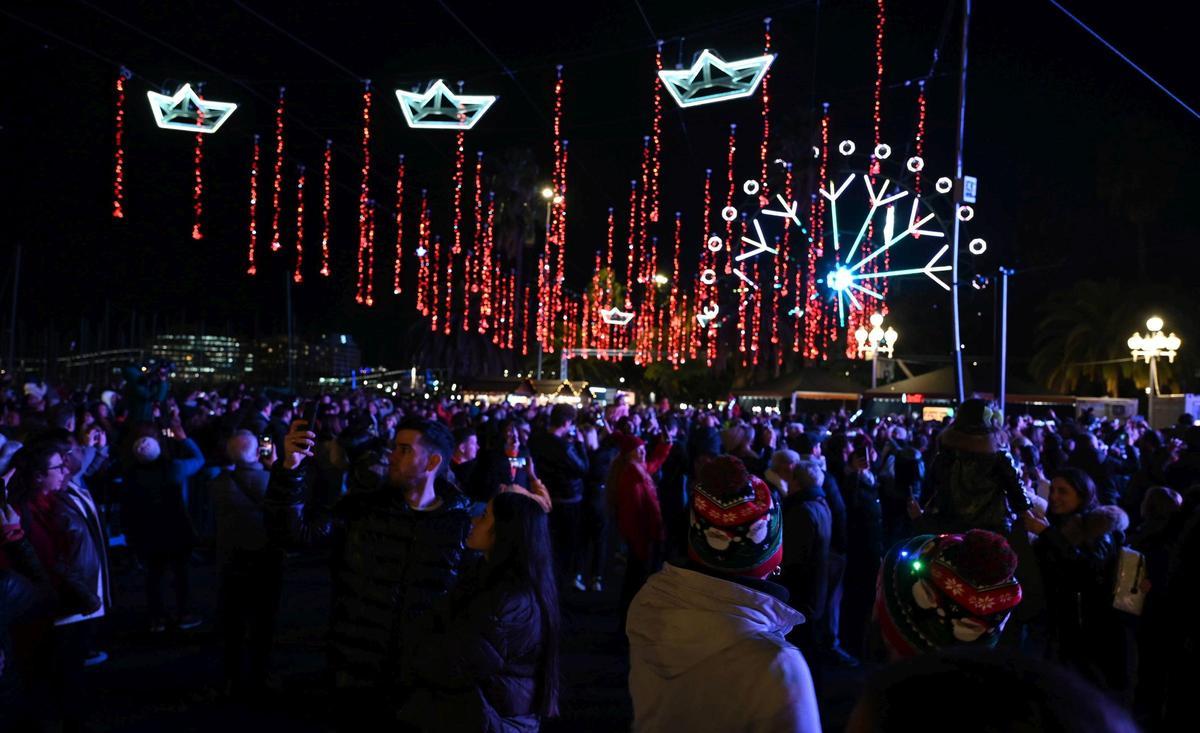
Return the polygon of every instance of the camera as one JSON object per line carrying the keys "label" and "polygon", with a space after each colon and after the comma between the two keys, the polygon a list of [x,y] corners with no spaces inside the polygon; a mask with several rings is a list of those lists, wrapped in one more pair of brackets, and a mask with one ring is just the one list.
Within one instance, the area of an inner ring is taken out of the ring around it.
{"label": "camera", "polygon": [[259,439],[259,456],[265,458],[271,456],[272,446],[272,440],[270,436],[263,435]]}

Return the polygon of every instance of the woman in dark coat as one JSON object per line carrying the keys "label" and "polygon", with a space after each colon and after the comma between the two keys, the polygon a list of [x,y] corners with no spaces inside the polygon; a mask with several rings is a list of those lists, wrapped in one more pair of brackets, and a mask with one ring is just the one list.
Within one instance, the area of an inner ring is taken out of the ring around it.
{"label": "woman in dark coat", "polygon": [[1049,636],[1052,656],[1118,697],[1127,696],[1130,687],[1131,639],[1125,621],[1112,606],[1112,585],[1114,562],[1125,540],[1128,518],[1120,508],[1098,504],[1095,484],[1083,470],[1067,468],[1057,473],[1051,481],[1047,519],[1040,519],[1029,511],[1023,516],[1026,529],[1036,535],[1034,547],[1044,579],[1049,613]]}
{"label": "woman in dark coat", "polygon": [[557,591],[545,511],[528,496],[505,492],[492,497],[483,516],[475,519],[466,546],[485,555],[476,572],[466,577],[449,598],[436,632],[428,635],[412,649],[412,667],[417,676],[415,691],[399,716],[415,731],[533,732],[539,730],[541,719],[558,714],[558,655],[559,621]]}

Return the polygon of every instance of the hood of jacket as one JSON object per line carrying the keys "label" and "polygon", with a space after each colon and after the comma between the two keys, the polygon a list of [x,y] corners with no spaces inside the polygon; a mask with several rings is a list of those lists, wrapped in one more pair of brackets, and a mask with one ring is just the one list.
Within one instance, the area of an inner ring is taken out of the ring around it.
{"label": "hood of jacket", "polygon": [[1079,546],[1093,543],[1110,532],[1127,530],[1129,526],[1129,518],[1123,510],[1116,506],[1102,505],[1090,511],[1076,513],[1064,518],[1058,526],[1064,537],[1074,546]]}
{"label": "hood of jacket", "polygon": [[805,621],[803,614],[771,596],[740,584],[668,564],[662,570],[650,578],[634,600],[628,615],[627,631],[632,655],[665,680],[678,677],[743,641],[768,636],[783,637],[795,626]]}
{"label": "hood of jacket", "polygon": [[951,425],[941,432],[939,442],[943,448],[968,453],[986,454],[999,452],[1002,447],[1002,439],[999,431],[991,431],[984,433],[967,433]]}

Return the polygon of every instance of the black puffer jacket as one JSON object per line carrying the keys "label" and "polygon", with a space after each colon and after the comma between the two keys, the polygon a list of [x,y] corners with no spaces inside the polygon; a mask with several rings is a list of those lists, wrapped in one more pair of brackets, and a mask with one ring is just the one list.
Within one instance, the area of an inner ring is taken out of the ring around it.
{"label": "black puffer jacket", "polygon": [[1113,568],[1116,554],[1124,543],[1124,532],[1128,526],[1128,519],[1121,509],[1111,506],[1100,506],[1092,510],[1051,519],[1051,526],[1036,537],[1034,547],[1044,579],[1048,605],[1050,633],[1054,656],[1061,662],[1074,667],[1092,682],[1113,690],[1120,690],[1129,682],[1118,614],[1112,607]]}
{"label": "black puffer jacket", "polygon": [[304,467],[291,472],[279,465],[273,470],[266,500],[267,529],[279,543],[310,544],[331,541],[333,590],[330,636],[330,662],[339,686],[373,685],[410,678],[411,667],[403,651],[429,627],[432,604],[455,586],[465,551],[464,543],[470,527],[469,499],[447,483],[438,482],[441,505],[430,511],[413,511],[400,493],[385,486],[353,491],[334,505],[331,513],[304,511]]}
{"label": "black puffer jacket", "polygon": [[582,500],[584,492],[584,481],[587,476],[589,464],[587,454],[580,442],[565,440],[545,431],[534,432],[528,444],[534,460],[538,477],[545,484],[555,503],[574,503]]}
{"label": "black puffer jacket", "polygon": [[482,588],[470,581],[454,593],[438,619],[437,629],[414,645],[412,657],[418,687],[401,717],[421,731],[533,732],[539,729],[538,705],[543,620],[539,604],[532,592],[502,581]]}

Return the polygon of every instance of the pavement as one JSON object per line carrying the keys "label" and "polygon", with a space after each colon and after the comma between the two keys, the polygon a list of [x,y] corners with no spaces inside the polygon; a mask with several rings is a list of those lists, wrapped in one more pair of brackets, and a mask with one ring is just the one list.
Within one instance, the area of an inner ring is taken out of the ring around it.
{"label": "pavement", "polygon": [[[151,635],[146,627],[141,572],[127,555],[116,549],[113,584],[115,610],[106,621],[96,646],[109,653],[109,661],[86,670],[94,711],[88,729],[96,732],[147,733],[227,733],[244,730],[314,733],[332,730],[334,721],[322,677],[324,658],[322,639],[328,620],[329,590],[326,558],[317,553],[291,558],[286,575],[273,663],[277,689],[265,699],[248,702],[233,701],[220,694],[220,641],[215,629],[216,573],[212,563],[193,563],[191,579],[194,611],[208,621],[194,630]],[[561,717],[544,723],[543,731],[579,733],[625,731],[631,727],[632,707],[627,688],[628,662],[623,640],[616,628],[617,583],[600,593],[567,592],[563,599],[562,671],[563,692]],[[826,669],[822,717],[826,731],[841,731],[863,680],[859,670]]]}

